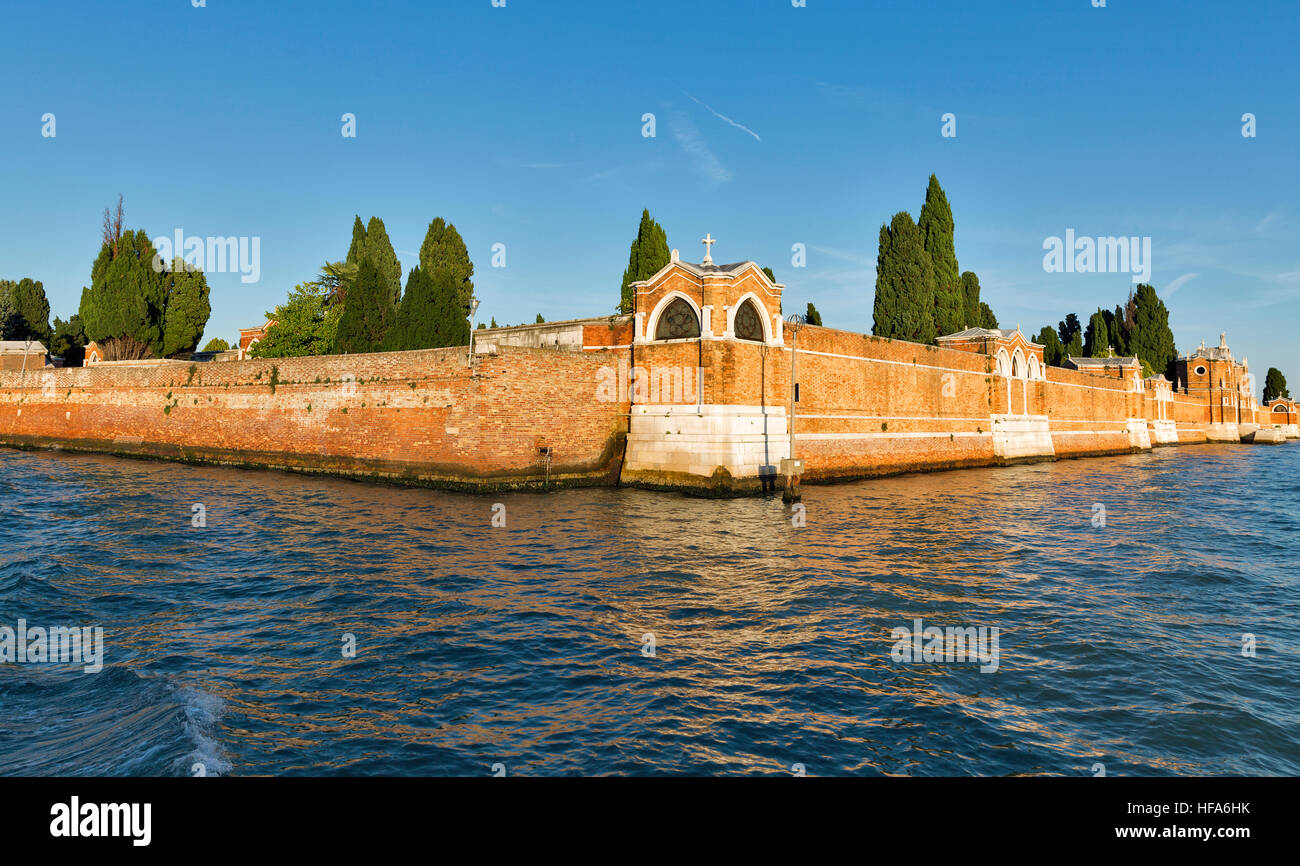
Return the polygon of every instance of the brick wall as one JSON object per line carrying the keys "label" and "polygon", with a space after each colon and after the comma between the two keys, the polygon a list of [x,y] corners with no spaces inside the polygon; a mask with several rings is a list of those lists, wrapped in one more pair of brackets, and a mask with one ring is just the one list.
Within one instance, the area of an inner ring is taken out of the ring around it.
{"label": "brick wall", "polygon": [[552,447],[549,481],[561,484],[611,483],[616,479],[627,426],[627,404],[599,399],[596,388],[605,353],[574,353],[513,348],[479,358],[477,372],[470,376],[464,349],[189,364],[184,362],[46,370],[35,376],[0,372],[0,444],[89,450],[389,479],[451,487],[486,488],[538,484],[549,476],[540,447]]}

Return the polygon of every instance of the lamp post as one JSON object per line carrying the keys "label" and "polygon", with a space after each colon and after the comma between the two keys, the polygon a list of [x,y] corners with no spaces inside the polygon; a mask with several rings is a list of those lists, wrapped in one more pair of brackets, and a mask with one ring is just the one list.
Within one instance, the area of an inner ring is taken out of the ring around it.
{"label": "lamp post", "polygon": [[788,418],[789,438],[789,457],[781,462],[781,470],[785,477],[785,486],[782,498],[786,504],[800,501],[799,483],[803,468],[802,461],[796,458],[795,441],[796,403],[798,385],[796,376],[797,356],[797,339],[800,326],[805,323],[805,317],[796,313],[787,317],[786,321],[793,325],[793,335],[791,353],[791,371],[790,398]]}
{"label": "lamp post", "polygon": [[475,365],[474,342],[474,336],[476,312],[479,305],[479,299],[471,297],[469,304],[471,323],[471,329],[469,349],[469,363],[472,372]]}

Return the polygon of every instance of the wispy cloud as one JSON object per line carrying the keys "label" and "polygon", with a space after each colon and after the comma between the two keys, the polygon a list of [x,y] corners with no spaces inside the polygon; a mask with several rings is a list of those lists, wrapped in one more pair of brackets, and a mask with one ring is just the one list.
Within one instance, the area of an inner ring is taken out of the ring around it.
{"label": "wispy cloud", "polygon": [[1255,228],[1255,232],[1260,233],[1269,225],[1276,220],[1280,213],[1280,209],[1275,209],[1271,211],[1256,224]]}
{"label": "wispy cloud", "polygon": [[694,124],[684,114],[676,113],[671,118],[671,128],[672,134],[677,143],[690,158],[696,172],[714,185],[722,184],[730,180],[732,175],[703,140]]}
{"label": "wispy cloud", "polygon": [[841,250],[814,245],[810,245],[809,249],[827,256],[833,258],[871,268],[874,277],[874,270],[877,264],[876,259],[854,252]]}
{"label": "wispy cloud", "polygon": [[1199,274],[1197,273],[1189,273],[1180,276],[1169,283],[1162,294],[1162,299],[1167,300],[1184,285]]}
{"label": "wispy cloud", "polygon": [[741,130],[750,135],[757,141],[761,141],[760,136],[754,131],[732,119],[718,112],[710,106],[687,92],[686,96],[690,99],[703,107],[719,119]]}

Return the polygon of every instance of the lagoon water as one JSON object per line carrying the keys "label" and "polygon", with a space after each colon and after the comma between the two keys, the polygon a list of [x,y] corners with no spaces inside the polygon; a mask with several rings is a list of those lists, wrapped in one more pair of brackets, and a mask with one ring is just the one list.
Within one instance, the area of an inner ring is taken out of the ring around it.
{"label": "lagoon water", "polygon": [[[1300,443],[1281,446],[1193,446],[1135,455],[805,487],[806,527],[797,528],[779,498],[712,501],[617,488],[482,497],[277,473],[59,454],[0,451],[0,625],[103,626],[105,667],[95,675],[70,666],[0,664],[0,774],[101,775],[408,774],[416,775],[789,774],[800,763],[808,775],[1093,775],[1101,763],[1107,775],[1300,774]],[[928,626],[999,627],[999,669],[982,674],[977,663],[895,662],[890,634],[919,618]],[[205,505],[207,528],[191,527],[192,504]],[[356,636],[356,658],[343,658],[343,635]],[[505,505],[506,527],[491,526],[495,502]],[[1256,635],[1256,656],[1242,656],[1243,634]],[[1106,527],[1093,527],[1096,502],[1105,507]],[[643,655],[643,635],[654,634],[654,656]]]}

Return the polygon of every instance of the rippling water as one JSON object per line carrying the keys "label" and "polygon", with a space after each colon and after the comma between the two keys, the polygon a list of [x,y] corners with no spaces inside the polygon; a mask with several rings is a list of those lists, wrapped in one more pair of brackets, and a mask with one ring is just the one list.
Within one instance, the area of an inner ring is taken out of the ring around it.
{"label": "rippling water", "polygon": [[[1300,622],[1297,618],[1300,444],[1277,447],[1197,446],[1138,455],[805,487],[806,528],[795,528],[779,499],[716,501],[613,488],[482,497],[282,474],[70,455],[0,451],[0,625],[101,625],[105,630],[105,668],[95,675],[68,666],[0,665],[0,774],[188,775],[198,763],[210,774],[489,774],[498,762],[509,775],[789,773],[799,763],[811,774],[1091,774],[1099,762],[1109,774],[1300,774]],[[1000,627],[1000,667],[892,661],[890,632],[916,618],[928,625]],[[190,527],[192,503],[206,506],[208,528]],[[1258,656],[1242,657],[1244,633],[1257,635]],[[357,637],[356,659],[342,657],[343,634]],[[506,505],[506,528],[490,525],[496,501]],[[1106,528],[1093,528],[1094,502],[1106,506]],[[646,633],[655,635],[654,657],[641,653]]]}

